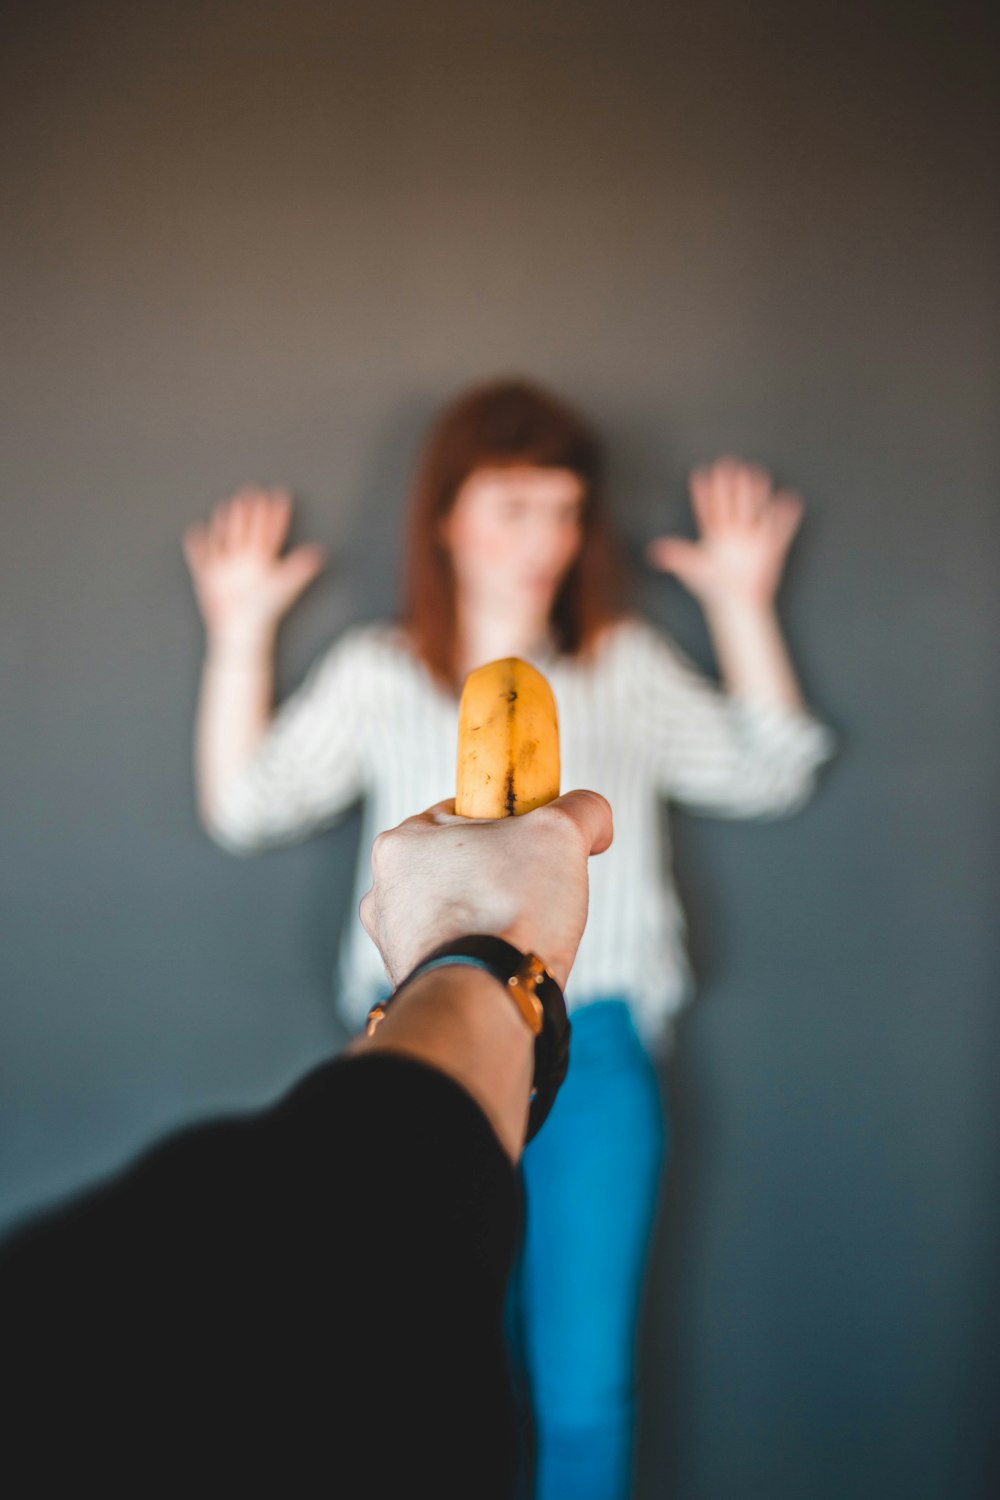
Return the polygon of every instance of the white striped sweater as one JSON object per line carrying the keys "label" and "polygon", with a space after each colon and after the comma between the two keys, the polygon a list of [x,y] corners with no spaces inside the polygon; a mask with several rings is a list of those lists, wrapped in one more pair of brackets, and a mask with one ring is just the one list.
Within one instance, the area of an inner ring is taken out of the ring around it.
{"label": "white striped sweater", "polygon": [[[628,999],[639,1031],[650,1044],[662,1044],[691,989],[683,920],[673,881],[661,808],[664,798],[720,816],[759,817],[786,814],[801,806],[813,790],[817,768],[832,754],[832,736],[812,715],[726,696],[651,626],[632,618],[610,629],[593,658],[535,656],[552,685],[559,712],[563,788],[588,787],[607,795],[615,816],[613,847],[590,863],[590,917],[566,991],[569,1010],[600,997]],[[368,853],[376,833],[454,793],[458,699],[437,685],[393,624],[374,624],[349,630],[315,664],[300,689],[285,702],[254,757],[224,788],[212,834],[223,847],[242,854],[291,843],[329,826],[352,805],[364,800],[363,831],[355,887],[355,910],[370,882]],[[347,1023],[356,1028],[387,983],[380,956],[355,915],[348,925],[339,961],[339,1005]]]}

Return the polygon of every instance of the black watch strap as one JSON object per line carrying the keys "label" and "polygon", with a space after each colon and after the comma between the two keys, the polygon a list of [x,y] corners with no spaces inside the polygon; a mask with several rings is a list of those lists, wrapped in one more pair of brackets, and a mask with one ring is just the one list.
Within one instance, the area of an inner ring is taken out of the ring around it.
{"label": "black watch strap", "polygon": [[373,1033],[389,1006],[414,979],[437,967],[467,964],[487,971],[503,985],[534,1035],[534,1069],[527,1138],[532,1139],[547,1116],[567,1072],[571,1029],[561,988],[536,955],[527,954],[505,940],[490,934],[469,934],[445,943],[426,955],[403,980],[390,997],[373,1007],[368,1016],[368,1034]]}

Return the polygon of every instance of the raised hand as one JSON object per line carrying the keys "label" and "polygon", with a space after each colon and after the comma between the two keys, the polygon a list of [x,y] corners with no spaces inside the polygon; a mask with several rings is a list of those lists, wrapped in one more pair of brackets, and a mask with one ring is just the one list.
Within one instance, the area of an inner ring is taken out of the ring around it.
{"label": "raised hand", "polygon": [[802,499],[789,490],[774,491],[771,478],[765,470],[728,457],[693,472],[690,481],[692,504],[700,536],[697,542],[670,536],[658,538],[646,547],[651,565],[675,575],[708,610],[737,604],[768,608],[774,602],[787,554],[803,515]]}
{"label": "raised hand", "polygon": [[281,557],[290,524],[292,503],[287,490],[245,488],[216,507],[208,522],[190,527],[184,535],[183,545],[198,605],[210,637],[251,642],[266,641],[273,636],[280,621],[325,565],[325,551],[316,544],[302,545]]}

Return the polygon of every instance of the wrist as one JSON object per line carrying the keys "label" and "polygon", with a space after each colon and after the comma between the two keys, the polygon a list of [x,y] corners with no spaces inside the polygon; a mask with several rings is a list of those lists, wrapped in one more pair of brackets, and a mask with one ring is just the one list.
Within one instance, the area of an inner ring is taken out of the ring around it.
{"label": "wrist", "polygon": [[529,1121],[529,1100],[534,1064],[533,1039],[495,980],[487,972],[466,967],[444,966],[416,976],[394,999],[382,1024],[352,1044],[348,1051],[355,1056],[380,1050],[401,1054],[445,1074],[466,1091],[479,1106],[511,1160],[516,1162],[523,1148]]}
{"label": "wrist", "polygon": [[[386,1020],[396,1020],[406,1007],[422,1003],[428,995],[433,995],[450,1004],[461,1017],[463,1030],[506,1041],[530,1052],[533,1040],[516,1008],[511,1004],[502,984],[487,969],[452,959],[420,971],[406,983],[405,993],[394,995],[392,1009],[386,1016]],[[383,1035],[381,1027],[370,1019],[367,1028],[368,1036]]]}
{"label": "wrist", "polygon": [[235,627],[208,631],[206,635],[205,652],[206,663],[215,666],[237,665],[242,666],[268,663],[273,656],[276,641],[277,627],[276,621],[273,625],[244,628]]}
{"label": "wrist", "polygon": [[453,992],[490,997],[491,1024],[495,1024],[497,1001],[507,1008],[506,1027],[509,1033],[512,1024],[534,1056],[528,1137],[533,1137],[546,1117],[567,1071],[570,1027],[561,987],[536,954],[522,951],[504,938],[482,933],[462,936],[431,950],[407,975],[388,999],[374,1006],[368,1016],[367,1037],[374,1037],[397,1008],[399,1000],[433,990],[435,978]]}
{"label": "wrist", "polygon": [[761,596],[726,593],[705,598],[702,604],[708,623],[715,624],[772,622],[776,617],[776,599],[773,593]]}
{"label": "wrist", "polygon": [[548,941],[536,942],[536,923],[517,922],[496,934],[499,939],[526,954],[537,955],[548,974],[560,988],[564,991],[576,949],[575,942],[569,953],[565,954],[565,945],[552,940],[551,930],[548,935]]}

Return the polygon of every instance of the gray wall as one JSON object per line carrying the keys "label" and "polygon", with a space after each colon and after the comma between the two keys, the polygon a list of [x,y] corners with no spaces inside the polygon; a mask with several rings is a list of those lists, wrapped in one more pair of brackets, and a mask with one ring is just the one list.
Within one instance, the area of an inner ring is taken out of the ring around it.
{"label": "gray wall", "polygon": [[[977,7],[697,3],[367,1],[365,19],[320,0],[9,6],[2,88],[5,471],[2,582],[5,738],[1,1191],[6,1221],[117,1164],[168,1125],[266,1099],[340,1041],[328,981],[358,833],[355,821],[300,849],[239,863],[210,848],[193,820],[188,748],[200,637],[177,543],[183,526],[240,481],[289,481],[302,498],[298,532],[327,542],[335,563],[286,629],[284,686],[344,623],[392,608],[401,495],[420,428],[443,396],[480,375],[521,370],[553,383],[593,413],[611,442],[619,526],[633,555],[655,531],[688,524],[683,479],[690,464],[729,450],[766,462],[809,501],[783,604],[809,692],[841,734],[843,751],[818,800],[794,821],[764,826],[678,819],[675,833],[702,986],[668,1071],[676,1140],[644,1319],[639,1496],[689,1500],[962,1499],[990,1492],[989,1432],[998,1399],[996,999],[996,348],[995,39]],[[666,580],[645,577],[639,599],[707,664],[698,611]]]}

